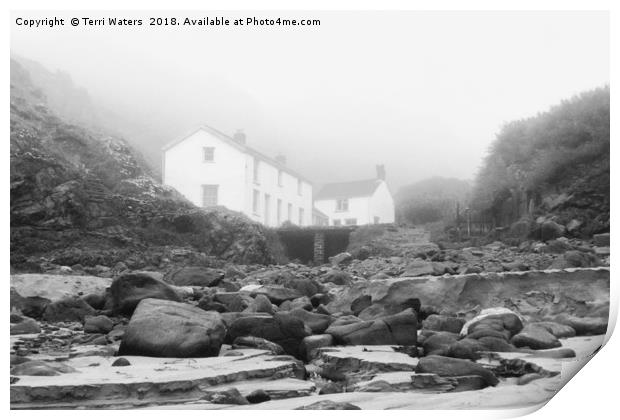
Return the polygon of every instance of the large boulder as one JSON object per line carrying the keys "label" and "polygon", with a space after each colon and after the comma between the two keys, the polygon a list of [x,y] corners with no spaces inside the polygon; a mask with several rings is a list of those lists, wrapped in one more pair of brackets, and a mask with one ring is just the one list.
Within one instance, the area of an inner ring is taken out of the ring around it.
{"label": "large boulder", "polygon": [[233,321],[228,330],[227,341],[233,342],[237,337],[251,336],[263,338],[279,345],[283,348],[286,353],[299,358],[300,354],[300,344],[304,337],[310,335],[306,329],[302,321],[288,314],[282,313],[276,313],[272,316],[267,314],[263,315],[256,314],[238,318]]}
{"label": "large boulder", "polygon": [[10,325],[10,335],[29,334],[37,334],[41,332],[41,329],[37,321],[31,318],[25,318],[18,322]]}
{"label": "large boulder", "polygon": [[334,320],[333,316],[310,312],[302,309],[294,309],[290,311],[289,310],[288,314],[300,320],[309,327],[313,334],[322,334],[329,326]]}
{"label": "large boulder", "polygon": [[40,318],[43,314],[47,305],[51,302],[51,300],[43,297],[34,296],[24,297],[18,293],[15,288],[11,287],[10,292],[10,304],[11,310],[17,310],[27,317],[36,318]]}
{"label": "large boulder", "polygon": [[97,316],[89,316],[85,317],[84,328],[84,333],[99,333],[106,334],[110,332],[114,328],[114,324],[111,319],[104,315]]}
{"label": "large boulder", "polygon": [[181,299],[174,289],[164,282],[144,273],[129,273],[119,276],[111,285],[109,291],[109,296],[110,300],[109,305],[115,312],[130,315],[141,301],[148,298],[173,301],[179,302]]}
{"label": "large boulder", "polygon": [[502,333],[508,339],[519,332],[523,327],[523,320],[518,314],[506,308],[499,307],[497,308],[491,308],[483,310],[478,316],[465,323],[461,331],[461,336],[467,336],[477,332],[490,330]]}
{"label": "large boulder", "polygon": [[547,349],[561,347],[560,341],[553,335],[545,329],[539,326],[529,324],[525,326],[520,332],[512,337],[511,342],[515,347],[529,347],[530,349],[537,350]]}
{"label": "large boulder", "polygon": [[249,295],[236,292],[223,292],[217,293],[213,296],[214,301],[225,305],[229,312],[241,312],[248,307],[253,300]]}
{"label": "large boulder", "polygon": [[95,315],[96,311],[81,298],[73,297],[71,298],[65,298],[58,301],[52,302],[47,305],[43,314],[43,319],[48,322],[84,322],[86,316]]}
{"label": "large boulder", "polygon": [[539,322],[535,322],[528,325],[533,326],[539,327],[544,329],[557,338],[564,338],[573,337],[576,335],[576,331],[572,327],[558,323],[549,321],[543,321]]}
{"label": "large boulder", "polygon": [[577,336],[598,335],[604,334],[607,332],[608,324],[608,318],[602,317],[578,317],[570,315],[566,315],[562,314],[555,317],[555,322],[569,326],[575,330]]}
{"label": "large boulder", "polygon": [[435,331],[444,331],[459,334],[465,324],[466,320],[462,318],[451,317],[444,315],[432,314],[427,317],[422,323],[422,328]]}
{"label": "large boulder", "polygon": [[183,267],[170,272],[164,279],[169,283],[178,286],[188,286],[211,287],[217,286],[219,282],[223,279],[225,274],[224,271],[212,268],[195,266],[190,266],[188,267]]}
{"label": "large boulder", "polygon": [[451,346],[458,341],[459,335],[454,333],[446,332],[438,332],[425,339],[422,346],[424,350],[424,355],[428,356],[431,355],[441,355],[445,356],[449,355],[449,351]]}
{"label": "large boulder", "polygon": [[147,298],[140,301],[133,314],[123,337],[118,353],[120,355],[136,355],[154,357],[212,357],[218,355],[226,334],[226,329],[219,313],[204,311],[189,304],[167,300]]}
{"label": "large boulder", "polygon": [[304,361],[309,362],[315,358],[319,349],[324,347],[328,347],[333,345],[333,337],[328,334],[322,334],[318,335],[314,335],[306,337],[302,341],[300,351]]}
{"label": "large boulder", "polygon": [[333,336],[336,343],[346,345],[373,345],[394,344],[415,346],[417,343],[417,317],[415,313],[412,309],[408,309],[400,313],[371,321],[367,321],[335,326],[333,324],[324,332]]}
{"label": "large boulder", "polygon": [[475,376],[479,376],[483,378],[487,385],[493,386],[497,385],[499,381],[493,372],[483,367],[478,363],[467,360],[436,355],[420,358],[415,373],[432,373],[444,377]]}
{"label": "large boulder", "polygon": [[281,286],[263,286],[249,290],[250,294],[253,298],[260,294],[265,295],[273,304],[279,305],[285,301],[289,300],[293,300],[303,296],[303,294],[297,290]]}

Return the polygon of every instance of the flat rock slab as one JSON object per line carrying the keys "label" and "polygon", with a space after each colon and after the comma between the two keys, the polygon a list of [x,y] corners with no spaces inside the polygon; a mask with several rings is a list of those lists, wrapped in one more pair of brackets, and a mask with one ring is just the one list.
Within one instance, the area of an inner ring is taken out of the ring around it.
{"label": "flat rock slab", "polygon": [[209,391],[225,390],[234,387],[245,397],[254,391],[259,390],[265,391],[272,399],[279,399],[299,397],[311,395],[316,389],[315,384],[310,381],[306,381],[294,378],[281,378],[283,379],[267,380],[260,379],[258,380],[250,380],[236,383],[232,383],[205,388],[202,390]]}
{"label": "flat rock slab", "polygon": [[19,376],[19,381],[11,386],[11,408],[43,408],[52,403],[58,405],[64,403],[64,407],[72,407],[97,402],[102,406],[114,407],[114,403],[121,403],[131,400],[141,400],[143,405],[148,402],[160,404],[181,399],[196,400],[204,395],[203,388],[224,384],[230,384],[256,378],[281,378],[294,377],[297,367],[294,360],[270,360],[275,357],[262,350],[249,349],[241,351],[241,356],[184,359],[125,356],[131,365],[112,367],[115,357],[92,356],[72,358],[65,362],[78,371],[53,377],[29,376]]}
{"label": "flat rock slab", "polygon": [[104,293],[106,288],[112,283],[112,279],[93,276],[59,275],[42,274],[17,274],[10,277],[10,286],[15,288],[18,293],[24,297],[37,296],[49,299],[54,301],[73,296],[81,295],[85,296],[89,294],[100,294]]}
{"label": "flat rock slab", "polygon": [[382,372],[405,371],[413,371],[417,365],[418,359],[409,356],[403,353],[394,351],[393,346],[385,345],[369,345],[367,346],[360,345],[356,346],[348,346],[324,348],[319,350],[320,358],[324,361],[337,364],[338,365],[349,364],[353,367],[371,369],[375,369]]}

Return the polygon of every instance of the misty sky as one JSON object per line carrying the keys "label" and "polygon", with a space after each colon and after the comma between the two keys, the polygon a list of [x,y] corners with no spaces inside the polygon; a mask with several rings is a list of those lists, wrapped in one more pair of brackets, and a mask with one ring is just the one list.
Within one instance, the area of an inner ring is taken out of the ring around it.
{"label": "misty sky", "polygon": [[[144,133],[157,148],[203,122],[230,134],[243,127],[249,143],[267,154],[285,153],[291,167],[300,171],[317,184],[374,177],[374,164],[385,162],[391,189],[432,176],[472,179],[491,141],[504,122],[537,114],[563,99],[609,82],[609,14],[598,12],[298,12],[222,13],[165,12],[158,16],[224,16],[231,18],[258,15],[321,19],[321,26],[286,28],[185,27],[83,28],[26,29],[12,24],[11,51],[41,63],[52,70],[64,69],[100,103],[127,118],[139,121],[151,130]],[[95,12],[67,13],[63,17],[97,16]],[[146,20],[155,13],[121,13]],[[13,13],[34,18],[37,12]]]}

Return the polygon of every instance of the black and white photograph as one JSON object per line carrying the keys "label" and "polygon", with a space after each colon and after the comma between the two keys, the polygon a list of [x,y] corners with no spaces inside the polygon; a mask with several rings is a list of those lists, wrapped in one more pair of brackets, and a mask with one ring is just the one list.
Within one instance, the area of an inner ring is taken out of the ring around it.
{"label": "black and white photograph", "polygon": [[[22,9],[15,3],[9,13],[10,135],[10,227],[5,262],[10,284],[10,410],[257,410],[344,410],[487,410],[485,416],[515,416],[544,407],[604,348],[615,325],[615,302],[610,291],[611,29],[610,10],[381,9],[313,8],[210,8],[207,4],[183,10],[172,2],[165,8],[64,8]],[[611,386],[597,381],[590,388]]]}

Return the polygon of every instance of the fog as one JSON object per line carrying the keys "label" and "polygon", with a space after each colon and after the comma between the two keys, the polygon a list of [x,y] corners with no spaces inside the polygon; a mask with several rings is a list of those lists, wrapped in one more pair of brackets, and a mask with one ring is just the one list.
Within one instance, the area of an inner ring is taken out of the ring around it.
{"label": "fog", "polygon": [[[86,88],[94,100],[136,125],[130,137],[154,163],[162,145],[205,123],[229,134],[244,128],[249,144],[269,155],[286,154],[289,165],[316,183],[372,178],[375,164],[385,163],[391,189],[432,176],[472,179],[487,149],[504,122],[534,115],[575,94],[609,82],[609,25],[607,12],[310,12],[217,13],[166,12],[169,16],[228,17],[261,16],[321,19],[321,26],[293,27],[150,27],[147,19],[155,13],[123,13],[122,17],[142,18],[147,27],[83,27],[26,28],[15,24],[16,16],[49,17],[51,13],[13,13],[11,51],[49,67],[69,72],[75,83]],[[95,12],[55,13],[58,17],[99,17]]]}

